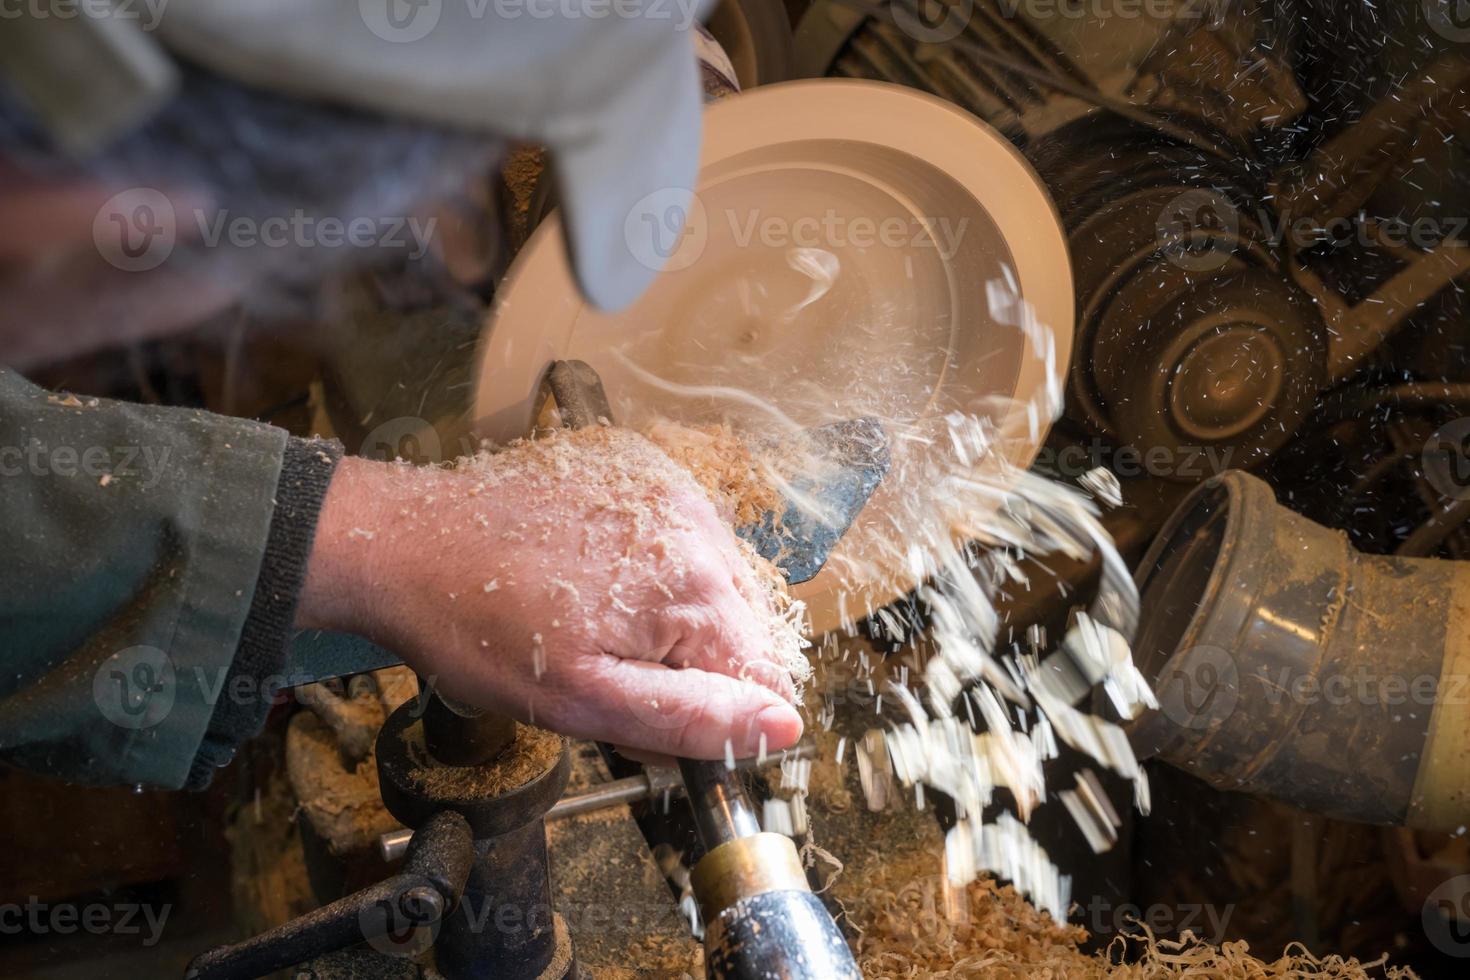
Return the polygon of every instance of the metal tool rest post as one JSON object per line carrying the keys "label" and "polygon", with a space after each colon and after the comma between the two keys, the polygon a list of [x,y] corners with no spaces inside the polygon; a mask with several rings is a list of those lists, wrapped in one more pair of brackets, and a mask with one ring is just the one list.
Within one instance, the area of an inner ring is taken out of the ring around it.
{"label": "metal tool rest post", "polygon": [[476,791],[473,778],[448,780],[429,778],[446,767],[483,768],[489,776],[529,749],[510,717],[453,707],[421,684],[422,693],[392,713],[378,736],[376,755],[382,796],[389,813],[414,831],[403,873],[248,940],[206,952],[192,962],[187,975],[198,980],[246,980],[299,964],[313,980],[444,977],[448,980],[488,976],[518,980],[561,980],[578,976],[567,925],[552,909],[544,817],[564,792],[570,772],[569,748],[563,741],[555,759],[518,787],[492,792]]}

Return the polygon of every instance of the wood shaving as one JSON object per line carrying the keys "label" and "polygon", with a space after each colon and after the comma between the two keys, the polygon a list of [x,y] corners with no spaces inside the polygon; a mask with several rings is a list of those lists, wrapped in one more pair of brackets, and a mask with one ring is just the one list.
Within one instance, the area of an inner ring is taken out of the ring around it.
{"label": "wood shaving", "polygon": [[293,715],[288,726],[286,758],[292,791],[317,833],[337,855],[356,853],[373,848],[382,834],[399,828],[398,822],[383,808],[375,759],[371,750],[352,768],[343,764],[338,738],[330,727],[310,711],[300,711]]}
{"label": "wood shaving", "polygon": [[932,856],[899,861],[864,862],[862,875],[839,876],[833,888],[857,937],[852,947],[867,978],[985,978],[989,980],[1161,980],[1187,977],[1214,980],[1370,980],[1408,980],[1417,976],[1411,969],[1389,965],[1384,957],[1366,963],[1335,955],[1317,957],[1295,943],[1272,961],[1254,957],[1245,941],[1208,944],[1187,931],[1177,940],[1157,938],[1141,921],[1131,935],[1119,935],[1103,951],[1089,955],[1080,949],[1089,936],[1082,926],[1063,924],[1035,908],[1014,888],[983,876],[961,890],[951,887]]}
{"label": "wood shaving", "polygon": [[[563,740],[553,732],[517,723],[514,747],[491,762],[480,766],[455,766],[435,765],[414,768],[409,776],[416,785],[435,796],[457,798],[486,797],[505,793],[525,785],[553,766],[562,752]],[[423,726],[421,719],[405,729],[401,737],[415,758],[431,759],[424,744]]]}
{"label": "wood shaving", "polygon": [[783,498],[760,468],[747,443],[736,435],[728,425],[685,426],[661,419],[646,428],[645,435],[691,475],[706,491],[728,521],[736,528],[758,523],[768,514],[781,514],[785,508]]}

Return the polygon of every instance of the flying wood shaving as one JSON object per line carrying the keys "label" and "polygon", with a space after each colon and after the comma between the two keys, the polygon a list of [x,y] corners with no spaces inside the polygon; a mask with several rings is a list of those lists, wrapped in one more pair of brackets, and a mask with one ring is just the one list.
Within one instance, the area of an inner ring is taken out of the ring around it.
{"label": "flying wood shaving", "polygon": [[[782,403],[781,409],[734,385],[680,385],[654,376],[616,350],[611,354],[641,382],[669,394],[756,410],[763,429],[792,433],[816,411],[827,422],[866,414],[883,419],[894,463],[884,485],[903,505],[874,524],[862,550],[840,549],[828,563],[828,574],[843,584],[836,600],[844,626],[876,613],[866,596],[914,591],[924,610],[932,652],[914,675],[882,690],[906,717],[887,733],[873,728],[852,745],[867,805],[879,811],[901,796],[891,781],[946,789],[968,817],[947,841],[945,874],[889,861],[839,877],[832,890],[848,911],[861,967],[868,977],[1162,978],[1189,975],[1227,978],[1368,977],[1367,965],[1292,951],[1271,964],[1252,958],[1241,943],[1214,948],[1194,941],[1121,940],[1134,962],[1121,967],[1077,951],[1086,934],[1034,909],[1014,889],[977,875],[986,868],[1011,876],[1045,908],[1064,908],[1067,881],[1013,816],[982,825],[978,817],[994,786],[1010,787],[1022,813],[1046,797],[1042,766],[1064,741],[1134,782],[1136,806],[1148,810],[1148,784],[1121,729],[1075,708],[1099,680],[1115,703],[1139,711],[1153,698],[1124,653],[1138,626],[1138,596],[1126,567],[1099,521],[1098,501],[1115,507],[1122,498],[1116,479],[1104,470],[1088,473],[1077,489],[1006,464],[1012,446],[1034,446],[1043,424],[1062,410],[1064,372],[1052,331],[1020,295],[1012,272],[985,284],[991,318],[1023,332],[1035,351],[1044,382],[1028,404],[995,396],[918,417],[906,408],[884,412],[882,378],[837,402],[823,389],[821,406]],[[1068,651],[1048,650],[1044,631],[1028,631],[1028,650],[1005,651],[995,600],[1005,590],[1044,587],[1021,561],[1050,555],[1101,562],[1098,594],[1067,639]],[[1117,822],[1093,777],[1065,791],[1095,819]],[[916,642],[895,610],[876,617],[895,642]],[[873,665],[860,653],[861,672],[873,696]],[[845,886],[868,888],[860,898],[844,897]],[[1383,967],[1385,978],[1413,976],[1407,971]],[[1020,709],[1036,710],[1028,723]]]}
{"label": "flying wood shaving", "polygon": [[[932,653],[922,664],[922,686],[912,691],[903,681],[874,693],[879,713],[884,695],[900,705],[906,718],[886,736],[872,730],[854,747],[868,807],[882,810],[896,794],[888,784],[894,776],[920,800],[926,786],[952,795],[960,813],[977,822],[996,785],[1010,789],[1021,817],[1046,798],[1043,761],[1055,755],[1058,739],[1094,756],[1099,763],[1135,781],[1137,802],[1147,804],[1147,785],[1122,731],[1073,707],[1096,681],[1130,714],[1152,704],[1152,694],[1132,664],[1126,647],[1137,626],[1138,598],[1132,579],[1099,520],[1099,505],[1084,491],[1008,465],[1014,444],[1034,445],[1042,424],[1057,417],[1062,405],[1063,373],[1051,332],[1005,278],[986,284],[993,319],[1025,332],[1041,363],[1044,382],[1030,403],[1017,405],[1002,397],[986,398],[921,418],[885,421],[893,464],[886,480],[902,500],[902,518],[890,513],[890,533],[871,536],[866,554],[839,552],[829,564],[830,575],[856,584],[907,574],[889,593],[917,587]],[[1033,650],[1024,664],[999,646],[1003,625],[994,603],[1003,588],[1035,588],[1020,559],[1051,555],[1101,561],[1098,595],[1070,638],[1080,683],[1058,684],[1062,671],[1040,672],[1041,652]],[[1019,881],[1043,903],[1054,907],[1064,893],[1063,878],[1011,817],[951,843],[974,848],[968,859],[955,852],[950,871],[968,881],[981,867],[1002,872],[1021,860],[1027,874]],[[724,398],[754,408],[779,430],[795,429],[789,412],[719,386],[680,387],[634,371],[641,381],[683,395]],[[713,493],[728,495],[731,486],[754,479],[748,455],[726,450],[714,464],[693,467]],[[724,441],[724,431],[704,431],[700,437],[665,429],[661,440],[673,454],[699,458]],[[860,609],[844,595],[843,614],[871,614],[895,643],[915,641],[898,610]],[[1108,500],[1112,485],[1099,473],[1087,485],[1099,497]],[[1020,709],[1039,710],[1039,721],[1029,732]],[[1045,691],[1027,690],[1034,678],[1044,678]]]}
{"label": "flying wood shaving", "polygon": [[[951,881],[962,885],[983,868],[1012,877],[1041,904],[1055,909],[1065,892],[1065,879],[1011,816],[983,826],[977,820],[996,785],[1010,788],[1022,819],[1046,797],[1042,762],[1055,755],[1057,738],[1135,782],[1135,803],[1148,807],[1148,784],[1121,729],[1072,707],[1098,682],[1126,718],[1157,704],[1127,647],[1137,627],[1138,597],[1132,579],[1099,519],[1098,505],[1081,490],[1004,464],[1006,445],[1019,438],[1034,444],[1040,419],[1054,419],[1061,409],[1061,376],[1050,331],[1003,280],[986,284],[993,317],[1028,333],[1046,366],[1046,384],[1020,414],[1000,401],[942,416],[940,430],[915,441],[927,446],[948,446],[948,453],[926,453],[918,475],[903,472],[902,455],[895,463],[907,485],[914,520],[903,529],[903,565],[919,582],[934,653],[924,666],[924,699],[898,688],[884,689],[902,705],[907,720],[895,724],[886,741],[895,776],[906,785],[936,787],[953,797],[960,817],[977,821],[946,841]],[[1078,615],[1055,662],[1043,670],[1037,649],[1019,659],[997,653],[1001,626],[994,602],[1001,588],[1033,586],[1018,560],[1056,554],[1079,561],[1096,556],[1101,566],[1099,591],[1091,607]],[[1106,503],[1117,503],[1116,481],[1096,472],[1083,485]],[[1022,713],[1005,710],[1002,699],[1019,708],[1035,707],[1040,716],[1034,731],[1025,732]],[[1083,829],[1094,842],[1106,839],[1089,820]]]}
{"label": "flying wood shaving", "polygon": [[1121,820],[1093,771],[1088,769],[1076,774],[1076,789],[1064,790],[1057,794],[1084,835],[1095,853],[1102,853],[1110,849],[1117,841]]}
{"label": "flying wood shaving", "polygon": [[1110,507],[1120,507],[1123,501],[1121,485],[1116,474],[1101,465],[1082,475],[1078,481],[1081,486]]}

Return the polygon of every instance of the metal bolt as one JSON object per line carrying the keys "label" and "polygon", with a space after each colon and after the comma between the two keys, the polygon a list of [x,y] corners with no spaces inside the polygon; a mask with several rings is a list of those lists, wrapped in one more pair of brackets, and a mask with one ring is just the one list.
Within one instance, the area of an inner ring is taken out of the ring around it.
{"label": "metal bolt", "polygon": [[436,889],[426,885],[420,885],[408,889],[401,895],[399,904],[402,912],[411,921],[417,924],[439,921],[444,911],[444,898]]}

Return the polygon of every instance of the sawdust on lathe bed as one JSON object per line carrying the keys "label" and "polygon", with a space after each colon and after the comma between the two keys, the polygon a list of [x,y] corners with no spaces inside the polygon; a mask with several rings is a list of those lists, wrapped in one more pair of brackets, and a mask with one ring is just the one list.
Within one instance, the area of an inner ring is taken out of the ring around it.
{"label": "sawdust on lathe bed", "polygon": [[822,883],[821,894],[840,915],[860,967],[868,980],[1160,980],[1186,977],[1207,980],[1410,980],[1414,971],[1388,964],[1385,957],[1368,963],[1337,956],[1314,957],[1299,947],[1290,947],[1273,961],[1255,957],[1245,942],[1206,943],[1187,934],[1180,940],[1154,938],[1141,922],[1133,935],[1117,938],[1101,953],[1084,952],[1090,934],[1081,926],[1063,923],[1037,908],[1009,884],[1001,885],[988,873],[962,889],[947,882],[943,837],[932,813],[916,810],[894,799],[879,813],[864,812],[863,794],[850,792],[853,766],[834,763],[835,733],[818,731],[813,734],[819,749],[809,776],[811,819],[816,838],[831,852],[805,855]]}
{"label": "sawdust on lathe bed", "polygon": [[341,759],[338,740],[334,732],[311,711],[297,711],[287,726],[285,761],[292,791],[318,835],[327,842],[333,854],[345,855],[373,848],[382,834],[400,828],[398,822],[382,808],[377,768],[373,751],[349,769]]}
{"label": "sawdust on lathe bed", "polygon": [[1158,939],[1140,922],[1135,934],[1115,938],[1105,951],[1089,955],[1079,948],[1089,937],[1083,926],[1060,924],[1030,904],[1015,889],[984,876],[963,889],[952,889],[944,879],[937,854],[923,854],[906,859],[865,862],[861,876],[839,875],[832,889],[859,935],[852,944],[865,977],[876,978],[985,978],[989,980],[1160,980],[1189,977],[1217,980],[1371,980],[1409,980],[1416,976],[1411,969],[1389,965],[1386,956],[1368,963],[1335,955],[1317,957],[1296,945],[1272,961],[1255,957],[1244,940],[1213,945],[1184,932],[1180,940]]}
{"label": "sawdust on lathe bed", "polygon": [[[436,765],[414,768],[409,776],[418,787],[435,795],[462,799],[470,797],[492,796],[520,788],[553,766],[562,750],[563,740],[560,736],[546,730],[517,723],[515,745],[487,764],[476,766],[456,766]],[[430,759],[424,741],[423,724],[420,720],[405,728],[401,737],[415,758]]]}

